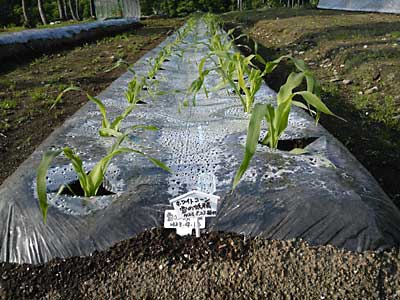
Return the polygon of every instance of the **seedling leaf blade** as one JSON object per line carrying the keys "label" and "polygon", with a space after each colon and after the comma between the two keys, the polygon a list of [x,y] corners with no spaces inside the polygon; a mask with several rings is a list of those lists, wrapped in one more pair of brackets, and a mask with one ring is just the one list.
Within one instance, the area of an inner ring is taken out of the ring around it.
{"label": "seedling leaf blade", "polygon": [[299,148],[295,148],[293,149],[288,153],[295,155],[301,155],[309,153],[309,151],[305,149]]}
{"label": "seedling leaf blade", "polygon": [[109,122],[107,118],[106,109],[104,105],[101,100],[98,99],[88,94],[87,93],[87,98],[91,101],[95,103],[98,107],[102,116],[102,126],[103,128],[107,128],[110,127]]}
{"label": "seedling leaf blade", "polygon": [[71,86],[62,91],[53,102],[52,106],[50,108],[51,111],[62,99],[62,98],[67,92],[72,91],[81,91],[81,89],[79,87]]}
{"label": "seedling leaf blade", "polygon": [[45,153],[39,166],[37,172],[36,182],[37,186],[37,192],[39,203],[40,208],[42,215],[44,224],[46,224],[47,216],[48,205],[47,200],[47,187],[46,180],[47,172],[49,168],[51,163],[54,159],[56,157],[61,154],[62,150],[58,150],[56,151],[48,151]]}
{"label": "seedling leaf blade", "polygon": [[279,104],[285,101],[293,94],[293,90],[301,85],[302,82],[304,78],[304,73],[291,73],[288,77],[286,83],[282,86],[281,87],[278,94],[277,95],[277,100],[278,104]]}
{"label": "seedling leaf blade", "polygon": [[156,166],[170,173],[172,173],[172,170],[165,164],[159,160],[154,158],[147,155],[145,156]]}
{"label": "seedling leaf blade", "polygon": [[155,131],[159,130],[159,128],[155,126],[149,125],[135,125],[130,128],[132,130],[142,129],[144,130]]}
{"label": "seedling leaf blade", "polygon": [[330,115],[335,116],[335,114],[329,110],[329,109],[321,100],[321,99],[312,93],[307,91],[303,91],[295,93],[295,95],[299,95],[302,96],[305,101],[309,104],[317,109],[317,111]]}
{"label": "seedling leaf blade", "polygon": [[66,146],[63,150],[65,156],[71,161],[73,168],[78,176],[78,179],[83,190],[84,190],[85,196],[89,196],[90,195],[93,188],[92,183],[89,178],[83,166],[83,163],[81,159],[73,150]]}
{"label": "seedling leaf blade", "polygon": [[235,189],[243,175],[247,169],[254,154],[257,146],[260,134],[261,127],[261,123],[267,111],[267,104],[256,104],[252,113],[248,128],[244,158],[235,176],[233,184],[233,189]]}

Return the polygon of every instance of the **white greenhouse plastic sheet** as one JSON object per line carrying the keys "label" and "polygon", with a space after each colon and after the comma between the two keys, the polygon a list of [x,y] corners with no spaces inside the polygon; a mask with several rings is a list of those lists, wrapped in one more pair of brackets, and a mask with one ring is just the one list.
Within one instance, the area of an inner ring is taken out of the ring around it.
{"label": "white greenhouse plastic sheet", "polygon": [[355,11],[375,12],[390,13],[400,13],[400,0],[320,0],[317,8],[328,9],[346,10]]}
{"label": "white greenhouse plastic sheet", "polygon": [[2,45],[19,44],[29,43],[30,41],[39,40],[68,39],[84,31],[87,31],[99,28],[119,26],[127,25],[137,23],[139,19],[119,19],[100,21],[93,22],[85,24],[79,24],[56,28],[46,29],[32,29],[8,34],[0,35],[0,48]]}
{"label": "white greenhouse plastic sheet", "polygon": [[[35,173],[44,152],[50,148],[69,146],[78,150],[88,169],[103,156],[112,142],[108,139],[99,137],[97,131],[101,123],[101,115],[92,102],[81,109],[39,147],[0,188],[0,257],[2,261],[22,263],[43,263],[55,257],[85,256],[96,250],[103,250],[120,241],[133,236],[149,228],[162,226],[165,211],[173,209],[168,200],[197,189],[220,196],[217,216],[206,220],[206,230],[221,230],[278,239],[302,238],[314,245],[330,244],[349,250],[381,249],[398,245],[400,240],[400,213],[371,176],[348,151],[321,126],[316,126],[314,120],[300,109],[293,109],[284,139],[313,137],[317,140],[308,146],[309,154],[295,155],[282,151],[272,151],[265,147],[259,147],[250,167],[236,190],[232,193],[232,179],[242,159],[248,119],[241,106],[239,99],[228,90],[221,90],[206,97],[204,93],[199,94],[196,107],[183,108],[180,113],[178,107],[184,97],[183,93],[144,94],[142,100],[148,104],[139,106],[123,123],[125,128],[140,124],[157,126],[161,130],[136,134],[129,138],[150,148],[148,154],[165,162],[173,170],[171,174],[155,167],[145,159],[134,154],[124,154],[114,159],[106,175],[107,181],[115,195],[86,199],[69,196],[53,197],[57,188],[76,179],[69,162],[63,157],[56,158],[48,174],[48,190],[51,197],[47,225],[43,224],[35,192]],[[197,65],[209,49],[193,40],[205,41],[206,27],[201,23],[193,34],[189,34],[181,47],[185,49],[184,55],[172,55],[157,75],[158,84],[154,86],[160,91],[185,90],[198,75]],[[124,94],[133,75],[128,71],[99,96],[107,107],[107,115],[111,119],[120,114],[126,105]],[[172,35],[159,47],[151,51],[134,65],[137,75],[146,75],[150,66],[147,59],[157,54],[161,47],[176,38]],[[275,93],[264,84],[257,95],[257,101],[274,102]],[[206,81],[207,87],[215,87],[219,81],[217,74],[211,73]]]}
{"label": "white greenhouse plastic sheet", "polygon": [[141,11],[140,10],[140,4],[139,0],[94,0],[95,5],[96,15],[99,20],[102,20],[110,18],[116,18],[120,17],[127,18],[135,18],[139,19]]}

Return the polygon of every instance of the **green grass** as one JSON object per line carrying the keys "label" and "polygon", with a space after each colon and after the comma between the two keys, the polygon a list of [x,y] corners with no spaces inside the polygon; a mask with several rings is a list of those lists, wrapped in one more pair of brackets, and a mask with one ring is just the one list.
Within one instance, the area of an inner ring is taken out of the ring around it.
{"label": "green grass", "polygon": [[17,106],[17,101],[15,100],[10,100],[6,99],[4,100],[0,100],[0,109],[7,110],[11,110],[16,108]]}

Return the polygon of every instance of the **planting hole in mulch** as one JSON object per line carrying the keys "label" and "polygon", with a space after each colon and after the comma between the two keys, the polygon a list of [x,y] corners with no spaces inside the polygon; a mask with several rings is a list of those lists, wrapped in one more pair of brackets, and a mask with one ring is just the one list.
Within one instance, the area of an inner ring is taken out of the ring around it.
{"label": "planting hole in mulch", "polygon": [[291,139],[283,140],[279,140],[277,149],[283,151],[290,151],[297,148],[303,149],[318,139],[320,137],[307,137],[305,138]]}
{"label": "planting hole in mulch", "polygon": [[140,100],[135,104],[142,105],[148,104],[147,103],[147,102]]}
{"label": "planting hole in mulch", "polygon": [[[69,183],[64,187],[60,193],[62,195],[78,196],[82,197],[85,196],[82,188],[78,179],[74,181]],[[103,183],[102,183],[97,192],[96,196],[102,196],[112,195],[116,194],[108,189],[109,185],[106,179],[104,179]],[[58,193],[58,188],[57,191],[53,191]]]}
{"label": "planting hole in mulch", "polygon": [[[241,95],[245,96],[246,95],[243,89],[241,87],[240,90],[239,89]],[[232,94],[236,94],[236,91],[234,90],[230,90],[231,95]],[[245,88],[249,89],[252,87],[248,86]],[[237,80],[233,80],[236,82],[237,82]]]}
{"label": "planting hole in mulch", "polygon": [[308,138],[304,138],[285,140],[279,140],[278,145],[278,149],[282,151],[290,151],[296,148],[298,148],[302,149],[306,147],[318,139],[318,137],[306,137]]}

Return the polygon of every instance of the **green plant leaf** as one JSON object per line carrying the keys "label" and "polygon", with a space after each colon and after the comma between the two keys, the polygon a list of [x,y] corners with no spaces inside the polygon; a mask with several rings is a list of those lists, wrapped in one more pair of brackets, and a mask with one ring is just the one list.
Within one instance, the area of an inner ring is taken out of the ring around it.
{"label": "green plant leaf", "polygon": [[299,92],[296,92],[295,95],[299,95],[302,96],[305,101],[309,104],[317,109],[317,110],[329,115],[334,115],[329,109],[321,100],[321,99],[312,93],[307,91],[303,91]]}
{"label": "green plant leaf", "polygon": [[49,168],[51,163],[54,159],[56,157],[61,154],[62,150],[55,151],[51,151],[45,152],[38,168],[36,177],[37,191],[40,209],[43,217],[43,221],[46,225],[47,215],[48,206],[47,199],[47,186],[46,182],[47,172]]}
{"label": "green plant leaf", "polygon": [[[291,101],[293,96],[292,96],[288,98],[290,99],[289,100],[279,104],[277,109],[276,112],[276,116],[274,124],[277,132],[277,140],[278,142],[279,138],[288,126],[289,115],[291,110]],[[274,147],[275,148],[277,147],[277,143]]]}
{"label": "green plant leaf", "polygon": [[110,162],[114,157],[124,152],[124,151],[121,150],[124,148],[120,148],[115,150],[108,154],[99,161],[93,168],[90,172],[88,176],[88,180],[90,183],[90,193],[85,194],[86,197],[95,196],[104,179],[104,177]]}
{"label": "green plant leaf", "polygon": [[292,149],[289,153],[295,155],[301,155],[305,154],[310,153],[308,150],[300,148],[296,148]]}
{"label": "green plant leaf", "polygon": [[291,56],[288,56],[289,59],[291,59],[297,69],[302,72],[306,72],[308,69],[307,65],[306,64],[303,60],[297,59]]}
{"label": "green plant leaf", "polygon": [[51,110],[61,101],[63,96],[68,92],[73,91],[82,91],[79,87],[71,86],[62,91],[53,102],[52,106],[50,107],[50,111]]}
{"label": "green plant leaf", "polygon": [[112,67],[104,71],[104,73],[108,73],[115,69],[120,67],[121,66],[126,66],[130,72],[134,73],[135,75],[135,73],[132,68],[128,67],[131,65],[128,62],[120,58]]}
{"label": "green plant leaf", "polygon": [[140,100],[138,98],[137,101],[132,103],[128,105],[122,114],[117,117],[116,118],[111,124],[112,125],[107,125],[112,129],[119,131],[119,127],[121,123],[132,111],[136,106],[136,102]]}
{"label": "green plant leaf", "polygon": [[105,107],[101,100],[98,99],[88,94],[87,93],[87,98],[91,101],[95,103],[99,109],[102,116],[102,127],[105,128],[109,128],[110,126],[109,122],[107,118],[106,108]]}
{"label": "green plant leaf", "polygon": [[250,120],[247,132],[246,144],[244,156],[243,160],[235,176],[233,183],[233,189],[235,189],[246,170],[247,170],[251,160],[255,152],[257,147],[260,134],[261,127],[261,123],[267,111],[267,104],[256,104],[253,110]]}
{"label": "green plant leaf", "polygon": [[119,137],[123,135],[124,134],[114,129],[110,128],[100,128],[99,131],[100,136],[105,137]]}
{"label": "green plant leaf", "polygon": [[297,101],[294,101],[293,99],[292,104],[294,105],[310,112],[311,115],[315,115],[317,114],[316,111],[312,110],[310,106],[308,106],[301,102]]}
{"label": "green plant leaf", "polygon": [[256,53],[255,57],[257,61],[258,61],[265,66],[266,64],[267,66],[267,62],[261,55],[257,54]]}
{"label": "green plant leaf", "polygon": [[265,67],[263,72],[262,75],[263,76],[267,74],[269,74],[273,72],[273,71],[279,64],[283,59],[287,58],[287,56],[282,56],[273,61],[265,63]]}
{"label": "green plant leaf", "polygon": [[169,167],[159,160],[154,158],[147,155],[146,156],[155,166],[159,167],[164,170],[170,173],[172,173],[172,171]]}
{"label": "green plant leaf", "polygon": [[301,85],[302,82],[304,78],[304,73],[291,73],[288,77],[286,83],[282,86],[281,87],[277,95],[277,100],[278,104],[288,100],[291,96],[293,94],[293,90]]}
{"label": "green plant leaf", "polygon": [[266,135],[263,141],[262,142],[263,145],[269,145],[270,148],[276,148],[279,137],[276,127],[276,111],[274,107],[270,104],[267,104],[267,108],[265,116],[266,120],[268,124],[268,130]]}
{"label": "green plant leaf", "polygon": [[149,125],[135,125],[129,128],[132,130],[143,129],[145,130],[154,131],[160,130],[159,129],[159,128],[155,126]]}
{"label": "green plant leaf", "polygon": [[304,76],[306,77],[307,85],[307,91],[313,93],[314,91],[315,83],[316,85],[315,79],[314,77],[307,74]]}
{"label": "green plant leaf", "polygon": [[238,35],[240,36],[235,37],[234,41],[235,40],[238,40],[244,37],[246,37],[248,40],[249,36],[248,35],[243,33],[243,34]]}
{"label": "green plant leaf", "polygon": [[202,77],[204,69],[205,64],[208,58],[208,56],[207,56],[203,58],[202,59],[200,62],[198,69],[199,76]]}
{"label": "green plant leaf", "polygon": [[85,196],[90,196],[93,190],[93,186],[83,166],[83,163],[79,156],[71,149],[68,147],[64,147],[63,151],[65,156],[71,161],[74,170],[78,176],[78,179],[83,190],[85,194]]}

